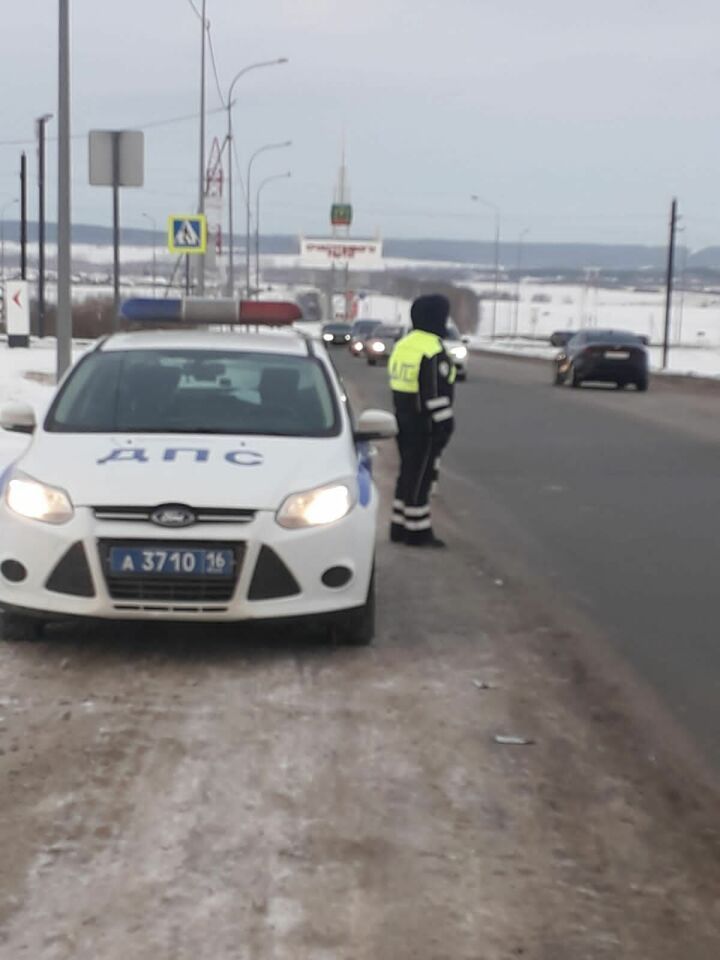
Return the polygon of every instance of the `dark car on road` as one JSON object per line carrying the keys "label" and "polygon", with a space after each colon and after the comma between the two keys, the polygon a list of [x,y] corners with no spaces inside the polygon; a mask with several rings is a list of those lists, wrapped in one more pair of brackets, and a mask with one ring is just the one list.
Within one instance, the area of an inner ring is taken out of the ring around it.
{"label": "dark car on road", "polygon": [[387,363],[396,342],[405,335],[405,328],[399,325],[389,325],[383,324],[373,331],[366,341],[365,351],[369,365],[375,365],[379,362]]}
{"label": "dark car on road", "polygon": [[351,337],[349,343],[349,350],[354,357],[360,357],[364,355],[367,341],[372,334],[382,323],[382,321],[370,319],[361,319],[354,322],[351,329]]}
{"label": "dark car on road", "polygon": [[351,326],[346,323],[340,323],[334,322],[325,324],[322,328],[322,338],[325,343],[329,345],[346,345],[350,342],[351,336]]}
{"label": "dark car on road", "polygon": [[622,389],[629,384],[634,384],[639,391],[646,391],[649,383],[648,356],[646,339],[630,332],[607,329],[580,330],[568,338],[561,351],[554,359],[554,383],[559,386],[568,383],[575,388],[586,382],[610,382]]}

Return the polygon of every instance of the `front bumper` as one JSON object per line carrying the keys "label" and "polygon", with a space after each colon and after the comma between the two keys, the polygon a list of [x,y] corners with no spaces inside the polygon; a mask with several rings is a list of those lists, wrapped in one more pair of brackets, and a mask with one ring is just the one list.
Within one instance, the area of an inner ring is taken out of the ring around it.
{"label": "front bumper", "polygon": [[[368,506],[356,506],[346,518],[330,526],[301,530],[287,530],[277,525],[272,512],[259,511],[249,523],[202,523],[175,532],[144,522],[97,520],[91,508],[77,508],[74,518],[67,524],[56,526],[25,520],[10,512],[3,502],[0,506],[0,571],[10,571],[8,561],[21,565],[28,573],[19,583],[13,571],[13,579],[0,572],[0,608],[29,611],[53,619],[76,617],[115,620],[235,621],[301,617],[334,613],[362,606],[366,602],[374,555],[377,508],[377,499],[374,489]],[[131,541],[168,547],[217,544],[236,549],[238,560],[236,577],[221,597],[216,590],[199,590],[196,594],[168,589],[164,597],[154,594],[148,599],[142,588],[121,590],[108,574],[105,559],[107,543]],[[342,586],[326,586],[322,577],[332,568],[343,568],[350,580]]]}

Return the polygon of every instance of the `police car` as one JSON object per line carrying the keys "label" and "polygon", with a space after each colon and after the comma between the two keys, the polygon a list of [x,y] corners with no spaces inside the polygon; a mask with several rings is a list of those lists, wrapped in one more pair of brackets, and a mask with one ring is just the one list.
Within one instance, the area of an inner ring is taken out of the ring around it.
{"label": "police car", "polygon": [[119,334],[102,341],[81,359],[60,386],[43,422],[36,424],[32,408],[17,403],[0,411],[2,428],[33,434],[28,450],[0,477],[0,636],[21,640],[49,621],[77,617],[116,620],[240,621],[257,619],[311,617],[329,626],[338,641],[359,644],[371,642],[374,623],[374,555],[378,496],[371,477],[369,441],[393,436],[397,429],[393,414],[371,409],[354,421],[345,392],[322,345],[291,330],[235,333],[166,330]]}

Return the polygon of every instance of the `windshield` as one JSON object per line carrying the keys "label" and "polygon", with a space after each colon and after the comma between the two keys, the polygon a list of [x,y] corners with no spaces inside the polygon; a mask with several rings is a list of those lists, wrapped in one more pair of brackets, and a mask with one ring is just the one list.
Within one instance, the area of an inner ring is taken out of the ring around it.
{"label": "windshield", "polygon": [[342,334],[349,333],[351,329],[350,325],[346,324],[338,323],[340,324],[328,324],[323,327],[323,332],[330,333],[338,333]]}
{"label": "windshield", "polygon": [[453,322],[449,321],[446,326],[446,339],[451,340],[461,340],[461,335],[459,331]]}
{"label": "windshield", "polygon": [[637,335],[624,331],[602,330],[594,330],[590,331],[584,331],[582,334],[583,341],[577,340],[575,342],[583,342],[599,344],[612,343],[614,344],[619,343],[639,345],[643,343]]}
{"label": "windshield", "polygon": [[395,326],[379,326],[374,332],[375,336],[389,338],[394,337],[398,338],[402,336],[403,331],[401,327]]}
{"label": "windshield", "polygon": [[256,434],[314,437],[336,435],[339,431],[338,411],[325,371],[315,358],[272,354],[186,350],[92,352],[77,367],[52,405],[44,428],[50,432],[98,433],[102,432]]}
{"label": "windshield", "polygon": [[369,334],[380,325],[380,321],[366,320],[358,321],[352,325],[352,334],[355,336],[360,336]]}

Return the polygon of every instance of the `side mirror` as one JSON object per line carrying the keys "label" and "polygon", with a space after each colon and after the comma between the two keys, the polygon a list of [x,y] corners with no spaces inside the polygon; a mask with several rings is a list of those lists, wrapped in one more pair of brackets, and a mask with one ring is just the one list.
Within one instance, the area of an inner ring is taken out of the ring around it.
{"label": "side mirror", "polygon": [[36,428],[36,419],[34,410],[29,404],[23,403],[11,403],[4,406],[0,411],[0,427],[5,430],[12,432],[28,434],[33,434]]}
{"label": "side mirror", "polygon": [[639,337],[640,341],[643,345],[648,346],[650,345],[650,340],[649,336],[644,335]]}
{"label": "side mirror", "polygon": [[363,412],[360,416],[354,434],[355,441],[361,442],[375,440],[390,439],[396,436],[398,432],[397,421],[395,415],[382,410],[372,409]]}
{"label": "side mirror", "polygon": [[550,340],[551,345],[557,347],[565,347],[572,337],[573,333],[569,331],[556,331],[551,335]]}
{"label": "side mirror", "polygon": [[464,334],[461,338],[462,343],[466,345],[469,345],[471,341],[470,337]]}

